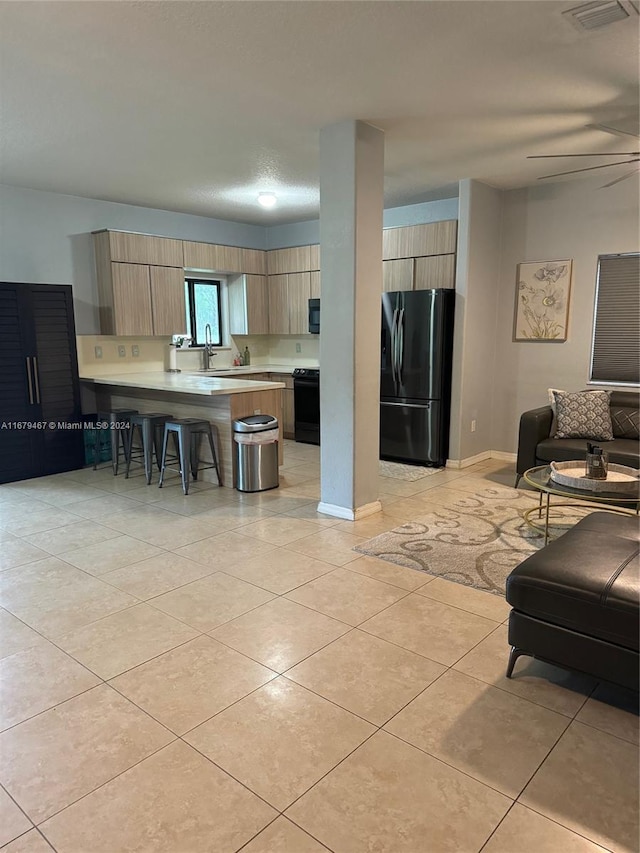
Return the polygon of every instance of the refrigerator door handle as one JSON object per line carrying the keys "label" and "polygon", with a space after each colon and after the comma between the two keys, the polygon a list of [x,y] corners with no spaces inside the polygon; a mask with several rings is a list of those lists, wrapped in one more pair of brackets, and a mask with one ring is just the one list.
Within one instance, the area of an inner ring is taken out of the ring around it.
{"label": "refrigerator door handle", "polygon": [[406,408],[413,409],[426,409],[430,408],[430,404],[428,402],[419,404],[406,403],[400,402],[393,402],[381,401],[381,406],[389,406]]}
{"label": "refrigerator door handle", "polygon": [[27,372],[28,384],[29,404],[32,405],[34,404],[34,400],[32,380],[31,363],[30,357],[26,357],[26,368]]}
{"label": "refrigerator door handle", "polygon": [[391,338],[391,357],[392,377],[395,385],[397,381],[396,373],[397,369],[397,321],[398,309],[395,307],[391,324],[390,336]]}
{"label": "refrigerator door handle", "polygon": [[399,384],[402,384],[402,377],[404,357],[404,316],[405,310],[403,307],[399,313],[397,325],[398,327],[398,380]]}

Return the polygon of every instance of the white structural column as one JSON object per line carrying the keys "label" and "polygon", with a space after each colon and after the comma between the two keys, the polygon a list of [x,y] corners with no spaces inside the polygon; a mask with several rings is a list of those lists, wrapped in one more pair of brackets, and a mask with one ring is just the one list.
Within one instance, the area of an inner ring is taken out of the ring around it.
{"label": "white structural column", "polygon": [[381,315],[384,135],[379,129],[358,120],[348,120],[323,128],[320,133],[320,237],[322,274],[321,295],[320,373],[321,377],[321,499],[318,511],[353,521],[381,510],[378,494],[380,346]]}

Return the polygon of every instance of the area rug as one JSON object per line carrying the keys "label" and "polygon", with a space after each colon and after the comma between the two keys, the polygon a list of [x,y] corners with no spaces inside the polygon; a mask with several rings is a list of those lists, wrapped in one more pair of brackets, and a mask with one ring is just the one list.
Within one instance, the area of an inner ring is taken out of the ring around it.
{"label": "area rug", "polygon": [[[529,526],[523,519],[523,512],[538,504],[538,494],[495,485],[439,506],[425,506],[425,514],[388,532],[371,539],[355,548],[358,552],[453,581],[504,596],[506,578],[514,567],[544,544],[544,536]],[[555,509],[550,532],[555,538],[592,509],[586,505]]]}
{"label": "area rug", "polygon": [[379,460],[379,470],[380,476],[403,480],[409,482],[413,482],[436,473],[443,468],[427,467],[411,465],[383,460]]}

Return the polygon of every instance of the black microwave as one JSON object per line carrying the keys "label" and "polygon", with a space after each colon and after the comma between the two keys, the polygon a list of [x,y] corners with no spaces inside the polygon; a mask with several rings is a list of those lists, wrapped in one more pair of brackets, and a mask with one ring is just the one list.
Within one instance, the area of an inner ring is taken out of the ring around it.
{"label": "black microwave", "polygon": [[309,326],[308,330],[310,334],[320,334],[320,298],[313,298],[308,300],[308,322]]}

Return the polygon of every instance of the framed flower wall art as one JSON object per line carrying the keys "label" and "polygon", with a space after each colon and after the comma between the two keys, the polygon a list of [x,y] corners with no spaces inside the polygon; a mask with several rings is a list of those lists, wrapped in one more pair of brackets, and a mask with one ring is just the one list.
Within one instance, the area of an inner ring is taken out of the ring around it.
{"label": "framed flower wall art", "polygon": [[572,259],[562,260],[520,263],[517,268],[516,297],[513,340],[527,342],[550,342],[561,343],[567,340],[570,293],[572,274]]}

